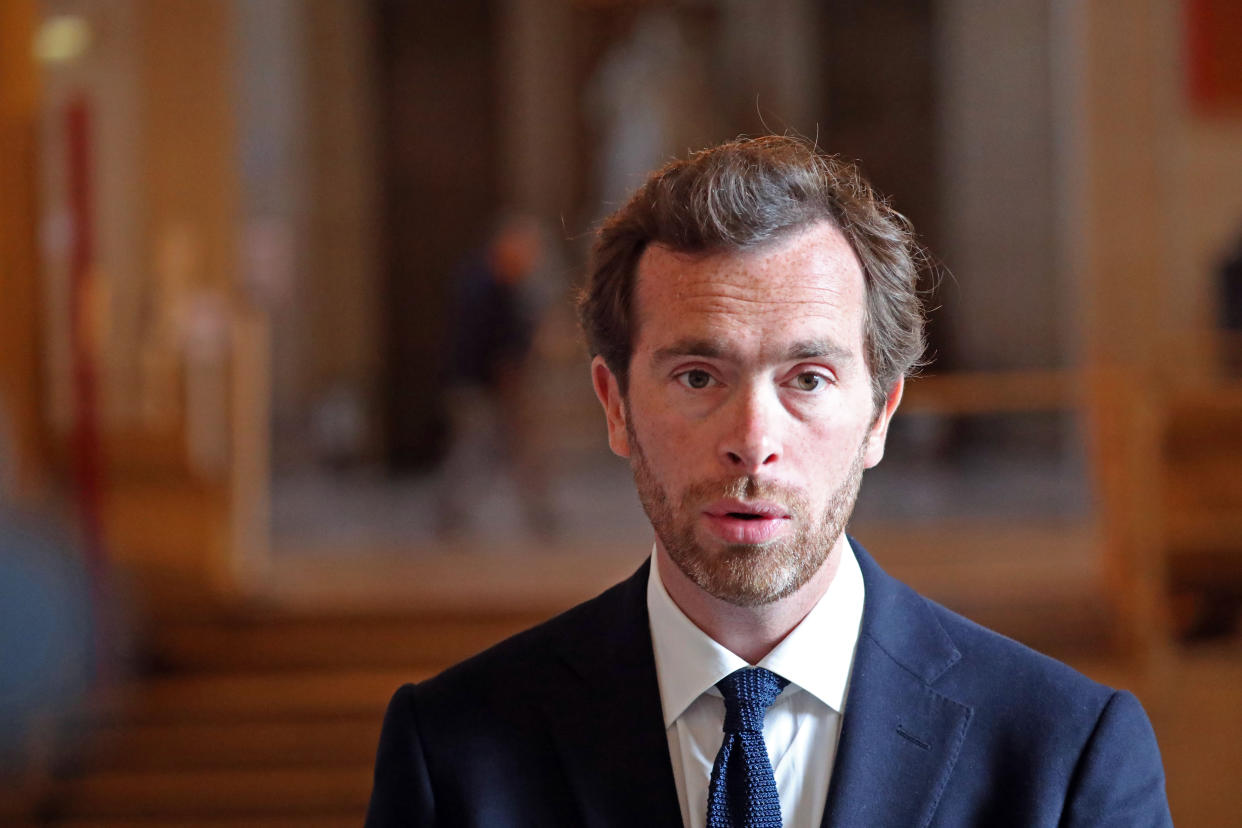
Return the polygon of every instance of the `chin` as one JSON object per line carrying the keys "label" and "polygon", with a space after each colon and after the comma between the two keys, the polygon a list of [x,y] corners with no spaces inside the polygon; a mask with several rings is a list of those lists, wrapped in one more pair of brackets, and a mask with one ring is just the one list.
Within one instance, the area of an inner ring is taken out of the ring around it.
{"label": "chin", "polygon": [[697,543],[691,550],[683,546],[678,548],[665,544],[670,557],[682,572],[703,591],[724,602],[741,607],[757,607],[773,603],[794,594],[815,575],[826,560],[830,545],[807,556],[807,548],[796,541],[781,541],[763,544],[729,545],[717,548],[713,554]]}

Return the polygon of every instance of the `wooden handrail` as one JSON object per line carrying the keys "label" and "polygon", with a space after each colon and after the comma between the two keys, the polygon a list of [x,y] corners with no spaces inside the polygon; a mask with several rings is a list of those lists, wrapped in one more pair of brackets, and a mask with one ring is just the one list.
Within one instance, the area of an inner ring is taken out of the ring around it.
{"label": "wooden handrail", "polygon": [[972,371],[924,375],[907,382],[902,408],[906,412],[958,414],[982,414],[986,413],[1071,410],[1084,404],[1083,374],[1076,370],[1032,370]]}

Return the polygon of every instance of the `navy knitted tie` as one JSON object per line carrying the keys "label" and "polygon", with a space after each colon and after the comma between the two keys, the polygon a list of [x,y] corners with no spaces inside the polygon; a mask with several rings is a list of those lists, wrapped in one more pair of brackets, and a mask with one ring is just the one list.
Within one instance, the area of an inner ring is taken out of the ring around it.
{"label": "navy knitted tie", "polygon": [[780,828],[782,823],[780,805],[774,775],[763,738],[763,725],[766,711],[789,681],[763,668],[742,668],[716,683],[725,699],[724,738],[712,770],[708,799],[707,828]]}

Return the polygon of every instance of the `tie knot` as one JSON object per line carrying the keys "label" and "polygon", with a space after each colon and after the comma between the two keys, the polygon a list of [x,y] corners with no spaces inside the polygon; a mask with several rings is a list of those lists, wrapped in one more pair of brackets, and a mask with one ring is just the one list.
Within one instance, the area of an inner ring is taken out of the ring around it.
{"label": "tie knot", "polygon": [[763,668],[744,668],[738,670],[716,683],[724,698],[726,710],[723,727],[724,732],[762,731],[766,711],[789,681]]}

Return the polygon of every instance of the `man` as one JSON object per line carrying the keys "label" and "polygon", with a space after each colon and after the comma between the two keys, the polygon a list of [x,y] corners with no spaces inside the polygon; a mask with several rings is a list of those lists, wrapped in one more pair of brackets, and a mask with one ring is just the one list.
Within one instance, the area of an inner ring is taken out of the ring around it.
{"label": "man", "polygon": [[946,610],[894,581],[844,532],[864,469],[879,463],[906,375],[922,351],[922,317],[915,289],[917,252],[907,223],[875,196],[854,169],[793,138],[767,137],[725,144],[659,170],[598,232],[581,310],[612,450],[630,461],[641,500],[656,533],[652,558],[634,576],[599,597],[393,697],[381,737],[368,825],[865,826],[1170,825],[1156,740],[1138,702]]}
{"label": "man", "polygon": [[471,254],[454,272],[453,299],[449,312],[443,369],[450,426],[449,449],[443,463],[437,518],[439,535],[447,540],[473,529],[466,504],[487,490],[488,474],[481,479],[480,471],[504,470],[510,478],[529,528],[543,537],[555,536],[555,519],[544,465],[531,446],[532,415],[526,378],[538,321],[537,280],[545,256],[538,222],[530,215],[506,212],[498,218],[483,248]]}

